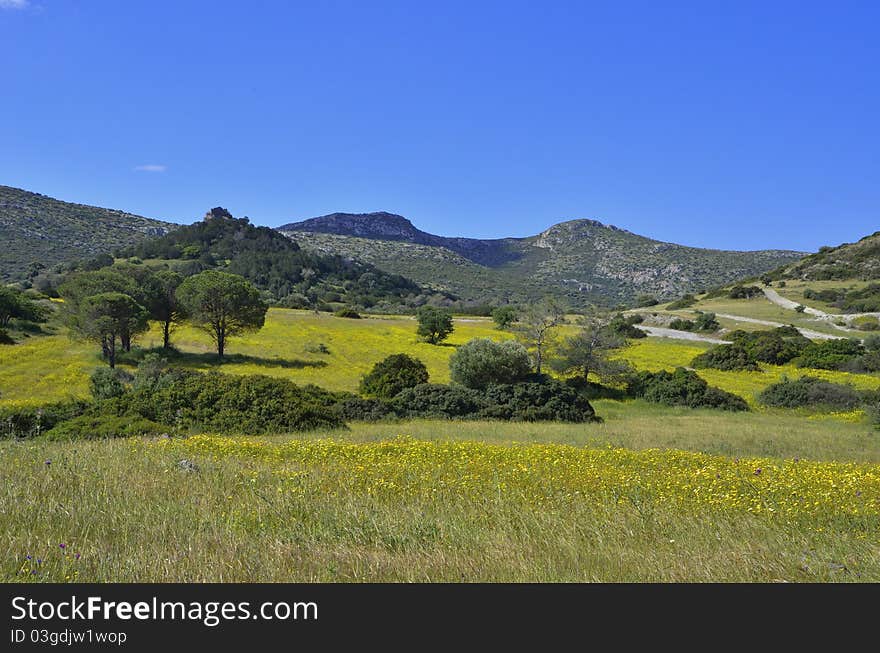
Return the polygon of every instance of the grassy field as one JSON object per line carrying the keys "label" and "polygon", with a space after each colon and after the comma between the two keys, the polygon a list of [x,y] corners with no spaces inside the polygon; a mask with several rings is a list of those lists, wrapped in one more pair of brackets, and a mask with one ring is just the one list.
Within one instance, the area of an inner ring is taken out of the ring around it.
{"label": "grassy field", "polygon": [[[35,440],[0,443],[0,581],[177,581],[880,581],[880,436],[861,414],[823,415],[764,409],[746,413],[670,408],[639,401],[595,400],[601,424],[410,421],[352,424],[345,430],[254,438],[233,438],[205,435],[179,439],[54,442]],[[297,311],[272,310],[262,332],[234,342],[223,372],[269,374],[338,389],[355,389],[361,375],[385,355],[404,351],[425,360],[434,381],[448,381],[447,361],[455,347],[426,345],[415,340],[415,322],[405,318],[343,319]],[[87,392],[88,374],[100,364],[93,347],[58,334],[28,338],[25,343],[0,349],[0,403],[39,402]],[[642,369],[669,369],[686,364],[709,345],[662,339],[637,340],[620,354]],[[785,374],[794,377],[805,372],[788,366],[756,373],[699,371],[709,382],[753,400],[757,392]],[[206,369],[215,363],[206,336],[184,327],[173,336],[187,368]],[[484,320],[458,320],[452,345],[477,337],[511,337]],[[880,377],[812,371],[808,373],[866,388],[880,386]],[[158,332],[151,332],[141,344],[157,344]]]}
{"label": "grassy field", "polygon": [[[445,344],[436,346],[420,342],[416,335],[416,321],[409,317],[366,317],[360,320],[338,318],[331,315],[283,309],[270,309],[263,330],[231,341],[226,361],[219,367],[223,372],[235,374],[264,374],[287,378],[299,383],[313,383],[332,390],[356,390],[361,377],[378,361],[391,354],[406,352],[422,360],[428,368],[431,382],[449,382],[448,360],[456,346],[476,337],[511,338],[509,333],[496,330],[491,320],[478,318],[457,318],[454,332]],[[65,334],[29,338],[19,345],[0,347],[0,403],[40,403],[88,394],[88,377],[95,368],[103,364],[94,345],[70,340]],[[197,370],[217,369],[217,359],[210,340],[204,332],[185,325],[174,332],[173,343],[184,354],[174,364]],[[157,327],[139,339],[140,346],[148,348],[161,346],[162,336]],[[326,354],[317,351],[321,343],[330,351]]]}
{"label": "grassy field", "polygon": [[[0,444],[0,471],[6,481],[0,491],[0,579],[8,581],[757,581],[880,581],[880,465],[723,456],[670,449],[640,449],[642,435],[625,435],[633,450],[599,446],[610,434],[600,426],[425,423],[355,425],[351,432],[301,438],[233,438],[198,436],[184,440],[121,440],[67,444],[32,441]],[[817,424],[802,432],[812,448],[829,447],[829,457],[848,457],[857,437],[855,428],[838,443]],[[876,459],[877,443],[871,442],[858,457]],[[665,432],[677,416],[670,413],[655,426]],[[570,446],[555,441],[588,442],[595,437],[596,445]],[[793,432],[785,450],[800,449]],[[181,459],[195,464],[197,471],[184,471]],[[501,444],[510,439],[541,444]],[[740,447],[746,435],[729,443]]]}
{"label": "grassy field", "polygon": [[[858,374],[836,371],[800,368],[793,365],[774,366],[762,364],[759,372],[742,371],[725,371],[710,369],[700,369],[696,372],[710,384],[743,397],[756,409],[756,396],[769,385],[778,382],[784,377],[795,379],[804,376],[812,376],[836,383],[850,384],[858,389],[868,390],[880,387],[880,376],[873,374]],[[688,367],[695,356],[709,348],[709,344],[694,342],[652,338],[634,341],[630,346],[620,352],[620,357],[628,361],[637,368],[652,371],[671,370],[679,366]]]}

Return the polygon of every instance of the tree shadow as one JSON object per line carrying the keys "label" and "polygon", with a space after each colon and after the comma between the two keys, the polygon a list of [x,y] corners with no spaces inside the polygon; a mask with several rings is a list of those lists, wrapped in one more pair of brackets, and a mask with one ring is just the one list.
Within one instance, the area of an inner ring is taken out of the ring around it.
{"label": "tree shadow", "polygon": [[136,365],[148,354],[155,354],[172,362],[183,366],[203,369],[235,364],[247,364],[270,368],[272,367],[286,369],[322,368],[327,366],[327,362],[320,360],[285,359],[278,357],[262,357],[238,353],[226,354],[221,358],[215,352],[184,352],[174,349],[165,349],[160,347],[145,349],[136,349],[120,356],[120,362]]}

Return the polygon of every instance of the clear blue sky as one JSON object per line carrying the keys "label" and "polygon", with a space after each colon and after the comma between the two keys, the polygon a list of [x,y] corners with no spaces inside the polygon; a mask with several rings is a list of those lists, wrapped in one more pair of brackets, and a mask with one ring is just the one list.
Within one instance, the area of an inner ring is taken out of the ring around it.
{"label": "clear blue sky", "polygon": [[730,249],[783,247],[807,250],[854,240],[880,227],[880,2],[737,2],[260,2],[0,0],[0,182],[56,197],[189,223],[217,204],[269,226],[336,211],[392,210],[434,234],[490,237],[532,235],[563,219],[594,218],[663,240]]}

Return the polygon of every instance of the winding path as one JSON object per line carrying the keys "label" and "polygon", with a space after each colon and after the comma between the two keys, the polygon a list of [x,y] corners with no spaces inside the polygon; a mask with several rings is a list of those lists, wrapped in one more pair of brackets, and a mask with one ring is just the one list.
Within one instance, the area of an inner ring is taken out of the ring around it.
{"label": "winding path", "polygon": [[715,344],[730,344],[730,341],[685,331],[671,329],[662,327],[648,326],[639,324],[635,327],[649,335],[649,336],[670,338],[684,340],[704,342]]}

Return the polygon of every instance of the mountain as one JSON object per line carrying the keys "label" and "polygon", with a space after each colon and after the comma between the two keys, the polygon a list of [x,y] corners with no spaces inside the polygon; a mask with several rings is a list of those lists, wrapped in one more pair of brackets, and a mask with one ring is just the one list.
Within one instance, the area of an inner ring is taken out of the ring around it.
{"label": "mountain", "polygon": [[167,233],[179,225],[147,218],[121,211],[65,202],[32,192],[0,185],[0,242],[4,243],[0,251],[0,280],[9,280],[22,277],[33,263],[37,262],[47,267],[58,263],[81,259],[89,259],[144,240]]}
{"label": "mountain", "polygon": [[817,253],[807,256],[793,264],[788,265],[775,272],[773,276],[780,278],[796,278],[813,281],[818,280],[873,280],[880,279],[880,230],[853,243],[846,243],[836,247],[821,247]]}
{"label": "mountain", "polygon": [[277,229],[307,248],[365,261],[443,292],[450,292],[472,302],[528,302],[552,293],[579,308],[591,303],[608,305],[631,302],[640,294],[650,294],[662,300],[763,273],[801,258],[804,253],[784,250],[765,250],[746,252],[694,248],[662,242],[593,220],[572,220],[557,224],[537,235],[523,238],[481,239],[437,236],[420,230],[403,216],[382,212],[361,214],[337,213],[285,225]]}
{"label": "mountain", "polygon": [[248,218],[234,218],[225,208],[217,207],[208,211],[202,221],[180,227],[163,236],[146,240],[117,252],[120,258],[154,264],[161,262],[186,276],[210,269],[219,269],[245,277],[282,305],[294,308],[319,307],[334,309],[347,305],[392,309],[409,305],[416,306],[423,292],[419,285],[399,275],[386,273],[370,264],[303,249],[293,240],[270,228],[251,225]]}

